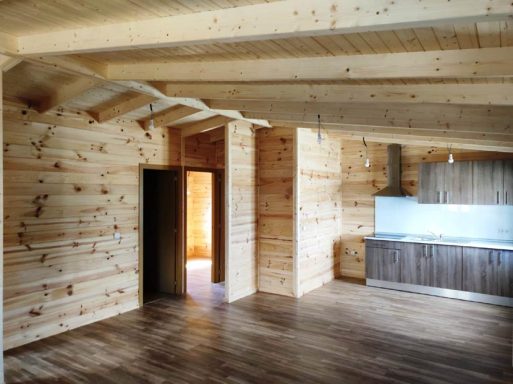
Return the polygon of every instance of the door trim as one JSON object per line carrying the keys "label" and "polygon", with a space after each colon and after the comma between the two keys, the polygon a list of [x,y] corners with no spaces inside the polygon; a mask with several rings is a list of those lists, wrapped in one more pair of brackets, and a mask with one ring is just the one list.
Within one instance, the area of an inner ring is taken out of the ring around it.
{"label": "door trim", "polygon": [[183,294],[183,275],[180,273],[184,266],[183,230],[184,221],[183,198],[183,167],[177,166],[158,165],[148,164],[139,164],[139,198],[138,221],[139,225],[138,230],[138,282],[139,286],[138,293],[138,297],[139,307],[143,306],[143,291],[144,287],[143,283],[144,273],[143,263],[144,253],[144,218],[143,214],[144,210],[144,170],[173,171],[177,172],[178,177],[177,184],[177,194],[178,198],[177,205],[177,217],[178,227],[176,247],[176,263],[175,268],[176,294],[179,295]]}

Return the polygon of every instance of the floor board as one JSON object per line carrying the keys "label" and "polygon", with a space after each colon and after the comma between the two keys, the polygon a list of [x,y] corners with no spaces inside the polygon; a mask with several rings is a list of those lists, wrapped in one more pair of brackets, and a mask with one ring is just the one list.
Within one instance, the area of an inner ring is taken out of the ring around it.
{"label": "floor board", "polygon": [[189,275],[190,293],[186,299],[166,298],[155,301],[141,309],[5,352],[6,383],[56,382],[72,383],[287,383],[513,383],[512,353],[513,309],[368,287],[349,281],[336,280],[298,300],[274,295],[260,293],[229,305],[223,303],[223,287],[204,282],[195,284]]}

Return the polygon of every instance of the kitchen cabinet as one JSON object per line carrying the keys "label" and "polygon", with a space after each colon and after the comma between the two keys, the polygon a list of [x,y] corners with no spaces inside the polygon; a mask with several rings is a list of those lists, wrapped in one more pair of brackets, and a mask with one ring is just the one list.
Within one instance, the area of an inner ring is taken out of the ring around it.
{"label": "kitchen cabinet", "polygon": [[401,271],[400,265],[401,253],[399,249],[393,249],[373,247],[366,247],[366,275],[368,279],[380,280],[394,282],[399,282]]}
{"label": "kitchen cabinet", "polygon": [[497,251],[497,255],[498,259],[497,261],[498,267],[498,296],[513,297],[513,251]]}
{"label": "kitchen cabinet", "polygon": [[401,274],[401,282],[409,284],[420,285],[442,288],[462,290],[462,273],[461,269],[462,257],[462,247],[442,245],[424,244],[417,243],[410,247],[407,254],[403,252]]}
{"label": "kitchen cabinet", "polygon": [[473,173],[472,162],[467,161],[457,162],[452,164],[446,163],[423,163],[419,164],[419,179],[418,202],[424,204],[472,204],[473,198]]}
{"label": "kitchen cabinet", "polygon": [[504,163],[504,204],[507,205],[513,205],[513,160],[505,160]]}
{"label": "kitchen cabinet", "polygon": [[492,295],[497,295],[499,290],[498,277],[498,263],[500,251],[490,250],[492,249],[469,248],[465,248],[463,258],[463,290],[466,291]]}
{"label": "kitchen cabinet", "polygon": [[504,204],[505,199],[504,192],[504,168],[505,162],[501,160],[496,160],[492,161],[477,161],[473,162],[473,204],[482,205],[499,205]]}
{"label": "kitchen cabinet", "polygon": [[[433,243],[422,243],[380,240],[366,240],[366,279],[373,279],[368,284],[376,286],[464,299],[488,302],[496,304],[498,300],[504,305],[513,306],[513,272],[513,251]],[[488,294],[487,298],[474,296],[469,298],[468,293]],[[426,290],[427,287],[451,290],[451,294],[442,290]],[[507,298],[511,301],[500,301],[499,297]],[[463,292],[460,296],[457,291]]]}

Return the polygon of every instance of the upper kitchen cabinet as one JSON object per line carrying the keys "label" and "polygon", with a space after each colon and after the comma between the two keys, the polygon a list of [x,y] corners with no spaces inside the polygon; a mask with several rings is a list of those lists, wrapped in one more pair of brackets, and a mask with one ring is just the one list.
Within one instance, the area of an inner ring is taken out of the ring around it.
{"label": "upper kitchen cabinet", "polygon": [[509,205],[513,205],[513,160],[505,160],[504,163],[504,204]]}
{"label": "upper kitchen cabinet", "polygon": [[479,205],[499,205],[504,204],[505,200],[504,181],[504,168],[505,162],[501,160],[497,160],[493,161],[477,161],[473,162],[473,203]]}
{"label": "upper kitchen cabinet", "polygon": [[468,161],[452,163],[421,163],[419,166],[419,179],[418,202],[424,204],[472,204],[473,194],[472,182],[473,174],[472,162]]}

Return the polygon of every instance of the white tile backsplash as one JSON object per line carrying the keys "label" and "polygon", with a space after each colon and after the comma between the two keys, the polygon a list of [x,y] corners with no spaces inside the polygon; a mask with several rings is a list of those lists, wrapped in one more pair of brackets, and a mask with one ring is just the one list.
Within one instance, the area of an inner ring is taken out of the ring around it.
{"label": "white tile backsplash", "polygon": [[513,206],[475,205],[452,205],[430,204],[418,204],[416,197],[376,197],[375,220],[375,233],[391,233],[417,235],[433,233],[453,237],[458,237],[495,240],[513,240]]}

